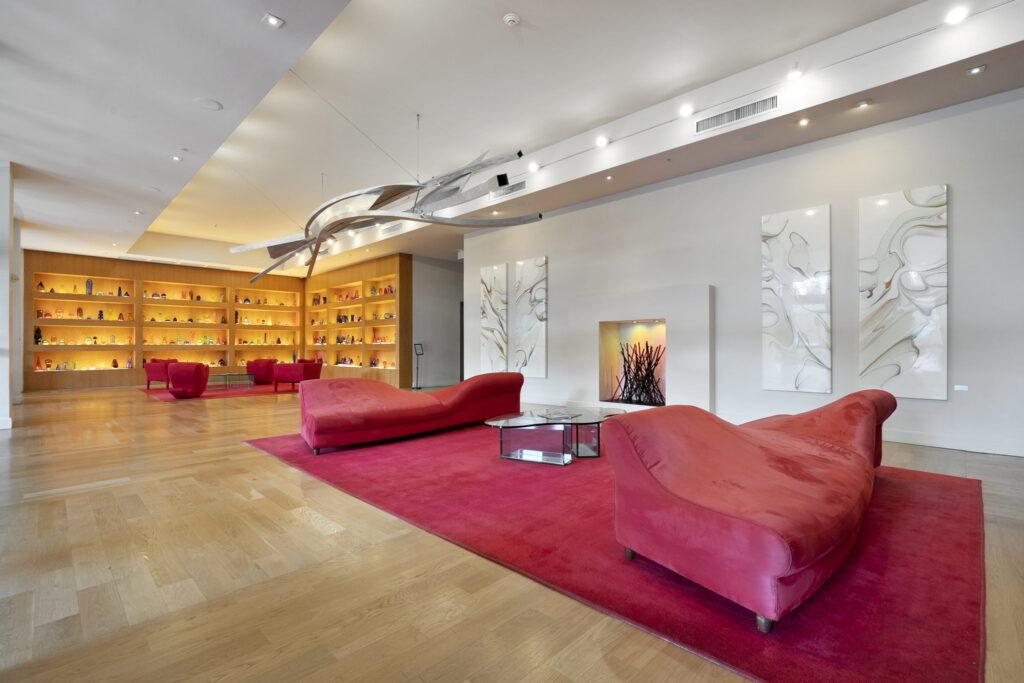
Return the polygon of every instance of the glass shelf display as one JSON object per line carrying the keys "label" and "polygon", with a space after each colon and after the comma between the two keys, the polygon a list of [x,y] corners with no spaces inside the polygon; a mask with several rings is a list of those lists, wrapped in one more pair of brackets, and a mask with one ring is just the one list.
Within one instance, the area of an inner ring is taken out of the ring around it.
{"label": "glass shelf display", "polygon": [[398,368],[395,359],[395,354],[393,350],[385,350],[374,349],[366,351],[366,358],[365,367],[379,369],[392,370]]}
{"label": "glass shelf display", "polygon": [[361,301],[362,297],[362,282],[354,282],[331,288],[328,294],[328,299],[329,303],[338,304],[350,304]]}
{"label": "glass shelf display", "polygon": [[58,326],[42,324],[33,328],[33,345],[38,346],[134,346],[134,327],[93,327],[84,325],[80,326]]}
{"label": "glass shelf display", "polygon": [[133,284],[132,280],[106,277],[97,277],[81,275],[72,275],[36,272],[34,276],[34,288],[37,294],[44,297],[60,295],[78,296],[83,298],[90,297],[112,297],[131,298]]}
{"label": "glass shelf display", "polygon": [[286,363],[293,362],[299,357],[294,348],[285,347],[263,346],[249,346],[251,347],[236,348],[234,355],[235,365],[238,367],[244,367],[247,362],[259,359],[273,359],[280,363]]}
{"label": "glass shelf display", "polygon": [[365,318],[367,322],[386,321],[397,321],[396,302],[394,299],[388,299],[370,303],[365,305]]}
{"label": "glass shelf display", "polygon": [[214,348],[205,349],[200,346],[184,346],[180,347],[163,347],[149,348],[143,347],[143,362],[147,363],[154,359],[166,360],[172,358],[180,362],[186,362],[203,363],[213,368],[222,367],[227,367],[227,354],[225,350]]}
{"label": "glass shelf display", "polygon": [[35,320],[71,320],[94,321],[123,321],[130,322],[134,320],[134,303],[122,303],[85,301],[54,299],[36,299],[34,303]]}
{"label": "glass shelf display", "polygon": [[376,277],[366,280],[363,284],[363,294],[364,298],[372,298],[384,296],[394,296],[397,291],[397,278],[394,274]]}
{"label": "glass shelf display", "polygon": [[393,325],[367,325],[367,332],[365,338],[367,344],[382,345],[390,345],[395,343],[396,339],[396,327]]}
{"label": "glass shelf display", "polygon": [[87,371],[92,370],[119,370],[132,369],[134,365],[134,353],[129,349],[120,349],[113,347],[92,350],[88,350],[77,347],[73,349],[56,347],[42,351],[36,351],[33,355],[33,371],[39,372]]}
{"label": "glass shelf display", "polygon": [[334,355],[333,361],[333,365],[340,367],[351,367],[355,368],[362,367],[363,357],[362,351],[357,349],[338,350]]}
{"label": "glass shelf display", "polygon": [[145,323],[168,323],[191,324],[228,325],[227,308],[184,307],[174,303],[162,304],[144,302],[142,309],[142,318]]}
{"label": "glass shelf display", "polygon": [[146,281],[142,283],[143,289],[143,300],[155,301],[188,302],[192,303],[201,302],[223,303],[226,299],[226,288],[207,285],[199,285],[180,283]]}
{"label": "glass shelf display", "polygon": [[247,306],[254,305],[289,307],[297,307],[299,303],[299,295],[295,292],[276,291],[239,288],[235,290],[234,301],[235,305]]}
{"label": "glass shelf display", "polygon": [[292,331],[262,331],[264,332],[245,330],[236,331],[235,346],[292,346],[296,345],[296,332]]}
{"label": "glass shelf display", "polygon": [[222,329],[172,329],[143,327],[142,346],[227,346],[227,331]]}
{"label": "glass shelf display", "polygon": [[298,327],[298,311],[279,311],[262,309],[256,310],[243,309],[234,311],[234,321],[235,325],[279,327]]}

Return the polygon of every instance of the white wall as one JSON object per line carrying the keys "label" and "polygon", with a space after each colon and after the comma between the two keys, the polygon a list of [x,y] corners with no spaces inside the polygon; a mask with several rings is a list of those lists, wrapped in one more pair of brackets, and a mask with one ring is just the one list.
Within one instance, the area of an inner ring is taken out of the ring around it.
{"label": "white wall", "polygon": [[[706,283],[715,287],[715,395],[718,414],[732,421],[810,409],[858,388],[857,198],[927,184],[949,183],[950,212],[950,384],[969,384],[969,392],[950,392],[948,401],[903,400],[885,430],[888,439],[980,451],[1024,455],[1024,193],[1024,89],[980,100],[677,179],[548,216],[540,223],[473,235],[465,240],[466,374],[478,370],[479,292],[476,274],[481,266],[541,255],[549,257],[548,379],[527,379],[525,400],[565,400],[572,381],[567,374],[574,348],[566,329],[574,299],[615,289],[636,289]],[[832,204],[833,332],[834,392],[832,396],[761,390],[760,217],[764,214],[825,203]]]}
{"label": "white wall", "polygon": [[420,358],[419,375],[419,387],[447,386],[460,380],[460,364],[459,341],[460,322],[459,305],[462,299],[462,263],[414,256],[412,264],[413,296],[413,343],[423,343],[424,355]]}
{"label": "white wall", "polygon": [[14,315],[14,309],[11,286],[11,277],[15,251],[14,246],[13,187],[13,169],[10,161],[2,161],[0,165],[0,304],[2,308],[0,312],[0,429],[10,429],[12,425],[11,413],[12,399],[12,370],[21,371],[12,365],[12,334]]}

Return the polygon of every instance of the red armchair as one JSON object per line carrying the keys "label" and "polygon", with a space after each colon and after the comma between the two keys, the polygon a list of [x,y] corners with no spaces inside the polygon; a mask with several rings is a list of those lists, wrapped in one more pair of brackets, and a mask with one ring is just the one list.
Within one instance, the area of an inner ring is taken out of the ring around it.
{"label": "red armchair", "polygon": [[273,367],[273,375],[274,391],[277,392],[279,383],[288,383],[292,385],[292,389],[299,383],[306,380],[319,379],[322,371],[322,364],[311,360],[300,360],[294,363],[276,363]]}
{"label": "red armchair", "polygon": [[169,363],[176,363],[177,359],[152,359],[144,365],[146,380],[146,386],[149,390],[151,382],[156,381],[164,382],[169,389],[168,368]]}
{"label": "red armchair", "polygon": [[610,457],[614,471],[615,533],[630,561],[637,553],[755,612],[759,631],[767,634],[773,623],[807,600],[845,560],[855,541],[872,492],[874,472],[881,456],[881,425],[896,408],[895,398],[886,392],[874,390],[855,393],[821,408],[797,415],[776,416],[737,426],[692,406],[661,407],[614,417],[602,424],[602,451]]}
{"label": "red armchair", "polygon": [[170,385],[170,393],[177,399],[187,399],[200,397],[207,386],[209,375],[209,367],[201,363],[176,363],[170,363],[167,369]]}
{"label": "red armchair", "polygon": [[265,385],[273,382],[273,369],[278,360],[275,359],[258,359],[246,362],[246,372],[253,375],[253,383],[259,385]]}

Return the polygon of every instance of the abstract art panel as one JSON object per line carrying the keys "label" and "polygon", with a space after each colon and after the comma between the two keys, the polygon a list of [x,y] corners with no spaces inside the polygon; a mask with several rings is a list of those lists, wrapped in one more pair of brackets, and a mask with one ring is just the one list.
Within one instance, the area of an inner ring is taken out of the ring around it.
{"label": "abstract art panel", "polygon": [[762,385],[763,389],[831,393],[830,257],[830,219],[829,206],[826,205],[762,216]]}
{"label": "abstract art panel", "polygon": [[885,389],[900,398],[947,399],[947,343],[948,335],[947,306],[947,186],[936,185],[860,199],[860,251],[859,272],[860,310],[860,387]]}
{"label": "abstract art panel", "polygon": [[519,372],[528,377],[546,377],[547,270],[546,256],[516,262],[510,291],[509,310],[509,370]]}
{"label": "abstract art panel", "polygon": [[481,268],[481,281],[480,341],[481,345],[480,366],[482,372],[497,371],[504,371],[508,369],[507,354],[508,347],[507,306],[507,273],[505,263]]}

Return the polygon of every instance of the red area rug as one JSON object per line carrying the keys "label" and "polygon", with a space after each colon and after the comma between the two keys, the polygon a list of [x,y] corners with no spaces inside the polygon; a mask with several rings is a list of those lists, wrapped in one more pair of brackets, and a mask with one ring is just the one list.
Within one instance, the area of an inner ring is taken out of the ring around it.
{"label": "red area rug", "polygon": [[[224,389],[217,387],[209,388],[197,399],[215,399],[258,395],[275,394],[274,389],[272,385],[254,385],[250,387],[243,387]],[[153,388],[149,389],[141,388],[140,390],[151,398],[167,402],[173,402],[183,399],[176,399],[168,390]],[[278,394],[297,393],[297,389],[292,390],[290,385],[279,385]]]}
{"label": "red area rug", "polygon": [[753,614],[643,558],[627,563],[613,533],[612,472],[608,459],[579,460],[564,468],[498,459],[497,432],[482,426],[313,456],[297,434],[261,439],[247,443],[415,525],[748,676],[771,681],[977,681],[983,678],[984,634],[984,543],[980,481],[885,467],[878,470],[874,496],[857,545],[847,562],[808,602],[779,622],[767,637],[755,631]]}

